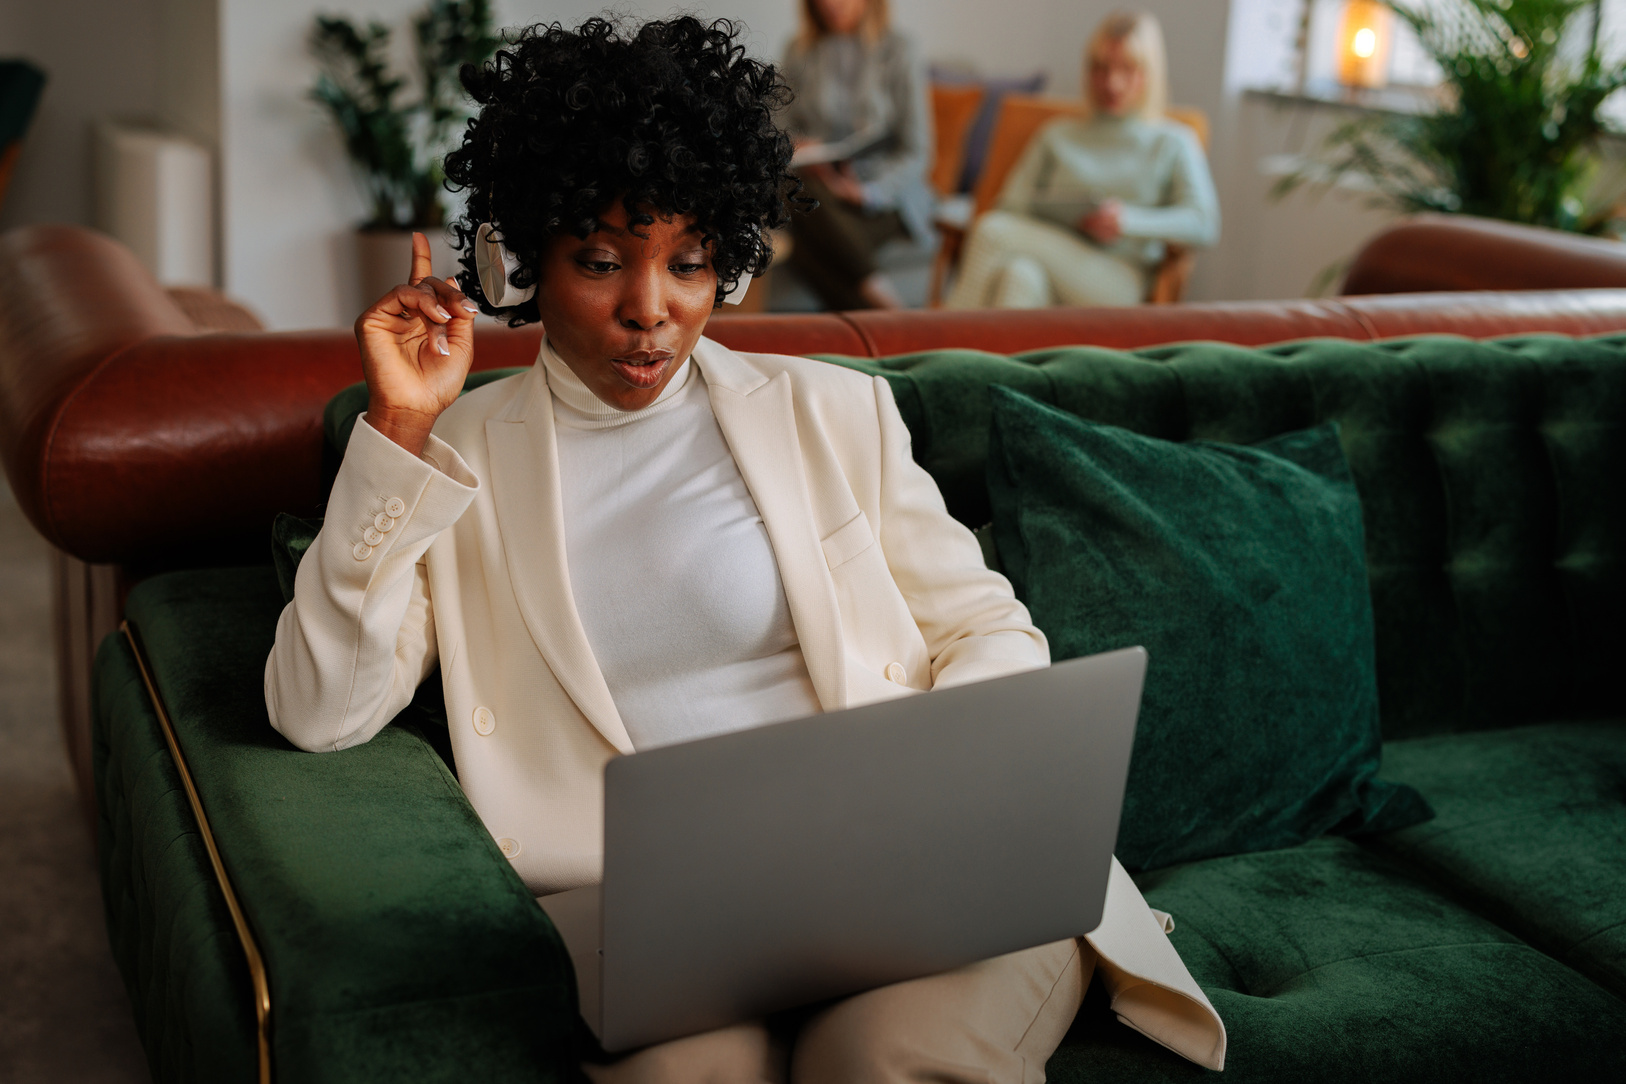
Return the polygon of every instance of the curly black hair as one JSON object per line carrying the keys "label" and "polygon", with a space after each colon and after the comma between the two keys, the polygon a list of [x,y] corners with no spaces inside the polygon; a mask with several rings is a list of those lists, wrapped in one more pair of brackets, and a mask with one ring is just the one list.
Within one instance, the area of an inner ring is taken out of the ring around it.
{"label": "curly black hair", "polygon": [[809,203],[790,169],[792,143],[772,117],[791,97],[774,66],[748,58],[737,40],[741,29],[725,18],[708,24],[688,15],[625,29],[614,21],[593,17],[573,31],[556,24],[528,27],[483,66],[463,66],[462,85],[482,108],[444,164],[449,189],[468,191],[466,213],[452,225],[463,268],[457,283],[488,314],[506,317],[515,326],[540,319],[536,301],[497,310],[483,294],[474,269],[473,236],[480,223],[490,221],[519,264],[509,281],[521,289],[538,281],[538,255],[550,239],[569,231],[582,239],[599,227],[598,214],[619,197],[637,227],[653,224],[652,214],[695,216],[718,277],[716,304],[740,277],[764,272],[773,255],[765,232],[788,222],[790,202]]}

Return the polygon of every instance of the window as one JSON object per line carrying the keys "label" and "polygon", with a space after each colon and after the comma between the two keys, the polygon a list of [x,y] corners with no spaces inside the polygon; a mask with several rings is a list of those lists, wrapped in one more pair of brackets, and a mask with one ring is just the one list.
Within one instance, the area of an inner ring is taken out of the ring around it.
{"label": "window", "polygon": [[[1338,35],[1347,0],[1233,0],[1227,59],[1227,85],[1241,89],[1252,88],[1325,94],[1338,91],[1337,70]],[[1400,87],[1427,87],[1439,84],[1443,76],[1404,21],[1392,17],[1387,82]],[[1592,19],[1582,12],[1571,24],[1577,50],[1585,49],[1585,37],[1596,32],[1605,59],[1626,59],[1626,0],[1594,0]],[[1448,12],[1462,0],[1410,0],[1419,7]],[[1626,125],[1626,96],[1617,95],[1606,110]]]}

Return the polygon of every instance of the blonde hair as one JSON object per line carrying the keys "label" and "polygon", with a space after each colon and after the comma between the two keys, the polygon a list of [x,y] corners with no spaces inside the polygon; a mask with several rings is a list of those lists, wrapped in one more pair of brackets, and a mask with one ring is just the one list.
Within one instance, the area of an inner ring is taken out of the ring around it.
{"label": "blonde hair", "polygon": [[[867,43],[872,44],[882,38],[890,28],[890,20],[888,0],[868,0],[866,10],[859,27],[858,35]],[[802,48],[810,47],[829,33],[817,11],[814,0],[801,0],[801,26],[797,41]]]}
{"label": "blonde hair", "polygon": [[1122,42],[1131,57],[1135,59],[1143,75],[1143,88],[1140,102],[1131,110],[1131,114],[1145,120],[1159,120],[1165,113],[1168,101],[1167,62],[1163,36],[1159,21],[1151,13],[1118,11],[1108,15],[1097,27],[1084,51],[1086,96],[1090,113],[1094,111],[1094,103],[1088,92],[1088,75],[1090,64],[1107,45]]}

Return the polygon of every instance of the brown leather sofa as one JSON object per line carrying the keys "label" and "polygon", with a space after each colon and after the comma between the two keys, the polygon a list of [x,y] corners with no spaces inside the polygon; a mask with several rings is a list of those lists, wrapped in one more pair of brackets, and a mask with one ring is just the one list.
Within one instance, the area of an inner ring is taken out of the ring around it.
{"label": "brown leather sofa", "polygon": [[1353,261],[1341,289],[1344,294],[1380,294],[1447,291],[1588,289],[1626,287],[1626,243],[1549,229],[1468,216],[1423,214],[1405,218],[1371,238]]}
{"label": "brown leather sofa", "polygon": [[[125,592],[134,581],[166,568],[264,561],[276,512],[313,513],[321,497],[322,409],[335,392],[362,376],[349,331],[210,332],[191,319],[124,248],[103,235],[67,226],[16,229],[0,238],[0,455],[20,506],[58,553],[55,638],[62,684],[62,723],[81,793],[90,801],[89,672],[96,645],[117,626]],[[951,346],[1007,353],[1078,342],[1125,349],[1200,338],[1252,346],[1315,336],[1367,340],[1433,332],[1483,338],[1538,330],[1585,336],[1626,329],[1626,289],[1588,288],[1516,293],[1456,292],[1110,309],[1054,309],[1031,312],[862,312],[807,315],[719,315],[711,324],[711,337],[739,350],[883,356]],[[1527,252],[1501,258],[1508,268],[1541,258],[1567,286],[1592,284],[1606,275],[1608,261],[1589,243],[1570,249],[1534,232],[1452,220],[1420,221],[1383,233],[1355,263],[1350,282],[1375,291],[1411,267],[1410,290],[1432,289],[1427,270],[1454,284],[1452,246],[1482,274],[1493,265],[1483,254],[1490,237]],[[478,332],[477,369],[529,364],[541,331],[491,326]]]}

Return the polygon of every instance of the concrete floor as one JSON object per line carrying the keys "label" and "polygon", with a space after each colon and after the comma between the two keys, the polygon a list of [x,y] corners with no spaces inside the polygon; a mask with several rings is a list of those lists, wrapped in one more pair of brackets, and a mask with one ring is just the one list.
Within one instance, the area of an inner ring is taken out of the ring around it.
{"label": "concrete floor", "polygon": [[0,475],[0,1081],[10,1084],[120,1084],[150,1080],[125,993],[108,948],[98,887],[92,835],[76,803],[58,722],[50,633],[48,548],[19,511],[4,478]]}

